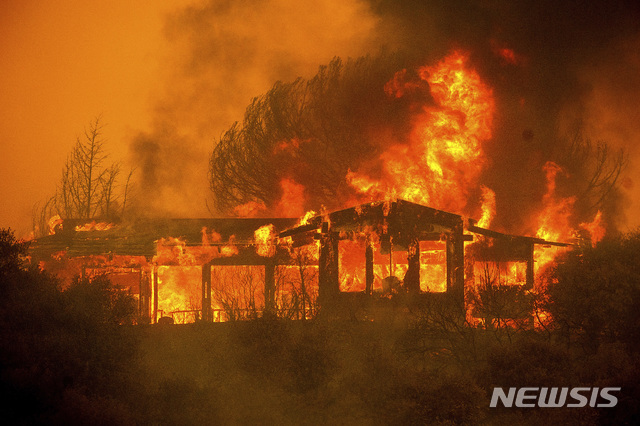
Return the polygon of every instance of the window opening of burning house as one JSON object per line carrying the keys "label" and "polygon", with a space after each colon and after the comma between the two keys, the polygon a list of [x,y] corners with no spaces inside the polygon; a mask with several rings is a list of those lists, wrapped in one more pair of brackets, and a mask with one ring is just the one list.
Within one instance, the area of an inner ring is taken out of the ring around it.
{"label": "window opening of burning house", "polygon": [[[361,234],[339,242],[340,292],[363,292],[381,295],[390,295],[400,291],[409,270],[409,256],[416,257],[416,250],[419,250],[419,258],[420,292],[446,292],[446,243],[440,240],[430,241],[418,241],[419,247],[414,244],[409,247],[395,244],[391,241],[382,242],[375,234],[365,235]],[[367,288],[367,263],[372,265],[372,274],[371,288]]]}

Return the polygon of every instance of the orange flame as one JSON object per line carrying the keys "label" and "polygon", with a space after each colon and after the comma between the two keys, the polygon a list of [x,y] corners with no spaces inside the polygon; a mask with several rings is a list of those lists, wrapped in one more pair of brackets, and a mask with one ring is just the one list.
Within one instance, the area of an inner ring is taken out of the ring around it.
{"label": "orange flame", "polygon": [[202,245],[187,245],[185,239],[172,237],[162,238],[157,242],[156,256],[153,257],[153,263],[160,265],[172,265],[189,266],[202,265],[215,258],[237,255],[239,251],[235,243],[235,235],[231,236],[226,244],[221,242],[222,238],[218,233],[212,230],[209,234],[205,226],[202,231]]}
{"label": "orange flame", "polygon": [[48,224],[49,231],[49,235],[54,235],[56,230],[56,228],[61,229],[64,221],[63,220],[59,215],[55,215],[49,219]]}
{"label": "orange flame", "polygon": [[93,221],[86,223],[83,225],[79,225],[74,228],[76,232],[99,231],[104,231],[113,228],[116,224],[105,222],[96,222],[94,219]]}
{"label": "orange flame", "polygon": [[588,223],[580,223],[579,227],[587,231],[591,240],[591,244],[594,245],[603,239],[606,232],[606,230],[602,221],[602,212],[598,210],[592,222]]}
{"label": "orange flame", "polygon": [[254,238],[256,245],[256,251],[258,255],[265,257],[270,257],[274,255],[276,250],[275,244],[276,238],[275,228],[273,224],[268,224],[257,229],[254,233]]}
{"label": "orange flame", "polygon": [[543,168],[545,172],[547,184],[547,191],[543,197],[543,209],[536,219],[536,223],[538,224],[537,237],[547,240],[554,241],[563,241],[572,237],[572,228],[570,224],[570,218],[575,201],[575,197],[558,197],[556,194],[556,181],[558,174],[564,173],[563,169],[554,162],[548,161]]}
{"label": "orange flame", "polygon": [[316,216],[316,212],[312,210],[308,211],[301,217],[296,226],[301,226],[309,224],[311,219]]}
{"label": "orange flame", "polygon": [[495,192],[483,185],[481,186],[482,196],[482,215],[477,225],[484,228],[488,228],[496,213],[496,205]]}
{"label": "orange flame", "polygon": [[305,201],[305,187],[302,185],[289,178],[285,178],[280,181],[282,195],[276,208],[276,213],[286,217],[289,216],[302,216],[305,211],[304,207]]}
{"label": "orange flame", "polygon": [[158,304],[159,316],[172,316],[176,323],[184,323],[193,322],[197,311],[201,309],[201,268],[197,266],[159,266],[156,271],[158,284]]}
{"label": "orange flame", "polygon": [[[475,187],[486,162],[481,144],[491,138],[494,109],[494,102],[492,92],[475,71],[467,66],[468,55],[460,52],[454,52],[434,66],[427,66],[419,69],[419,76],[422,82],[428,82],[436,106],[422,106],[419,114],[414,119],[414,126],[408,144],[396,144],[387,149],[380,157],[383,163],[383,171],[381,179],[375,179],[362,172],[350,172],[347,177],[348,181],[359,193],[374,199],[397,197],[448,211],[461,211],[465,209],[470,191]],[[387,92],[399,97],[420,86],[416,83],[400,84],[404,77],[404,71],[385,87]]]}
{"label": "orange flame", "polygon": [[[572,237],[572,229],[569,221],[575,201],[575,197],[558,197],[556,194],[556,180],[558,175],[564,172],[562,168],[554,162],[549,161],[542,167],[545,173],[547,190],[542,200],[543,208],[541,212],[536,216],[535,221],[538,228],[536,234],[537,237],[549,241],[565,241]],[[565,249],[557,248],[552,249],[546,248],[544,249],[536,249],[534,254],[536,275],[552,263],[557,255]]]}

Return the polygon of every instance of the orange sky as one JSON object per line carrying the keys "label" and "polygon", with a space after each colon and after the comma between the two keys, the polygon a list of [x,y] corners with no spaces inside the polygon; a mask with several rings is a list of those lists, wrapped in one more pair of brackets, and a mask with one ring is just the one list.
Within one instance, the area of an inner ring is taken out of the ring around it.
{"label": "orange sky", "polygon": [[[216,105],[217,110],[198,111],[199,119],[191,117],[202,105],[190,104],[189,91],[203,90],[187,78],[177,84],[166,84],[182,72],[175,64],[184,61],[180,47],[193,41],[188,38],[198,36],[198,31],[178,33],[170,43],[167,39],[167,17],[198,1],[180,0],[115,0],[104,2],[69,0],[62,2],[43,2],[32,0],[4,0],[0,5],[0,91],[2,97],[0,115],[0,227],[12,227],[20,237],[30,231],[33,206],[53,195],[65,159],[77,137],[94,117],[101,115],[105,124],[104,135],[114,160],[128,160],[130,141],[141,132],[154,131],[164,97],[179,105],[165,115],[174,127],[183,126],[202,139],[195,152],[203,157],[193,179],[202,180],[199,192],[207,191],[206,173],[208,154],[216,137],[235,120],[242,119],[242,112],[250,99],[269,88],[276,79],[292,79],[298,75],[313,74],[319,65],[327,62],[335,55],[362,55],[373,23],[360,0],[338,3],[334,0],[317,1],[313,15],[306,7],[279,0],[240,6],[232,3],[224,18],[213,31],[220,31],[220,37],[237,36],[241,40],[252,38],[250,46],[263,55],[252,55],[238,82],[223,81],[224,75],[209,74],[212,93],[223,88],[235,95],[231,100],[226,93],[223,105]],[[207,214],[203,199],[198,199],[189,211],[197,215]],[[273,64],[280,56],[287,65],[278,70]],[[247,52],[238,52],[238,60],[243,61]],[[207,128],[204,134],[200,128],[204,121]],[[271,18],[260,7],[274,14]],[[205,115],[217,114],[212,120]]]}
{"label": "orange sky", "polygon": [[[0,228],[11,227],[22,237],[30,231],[33,206],[53,195],[67,154],[86,125],[99,114],[103,116],[104,132],[113,160],[131,161],[130,143],[142,134],[175,140],[173,148],[185,153],[185,167],[176,174],[188,184],[162,187],[152,196],[159,204],[151,207],[173,216],[206,216],[207,177],[208,157],[215,141],[232,122],[240,119],[251,98],[267,91],[276,80],[291,81],[298,76],[309,77],[335,56],[354,57],[376,52],[385,44],[392,51],[398,23],[382,24],[365,0],[315,0],[312,11],[305,3],[286,0],[265,0],[253,2],[229,2],[209,0],[111,0],[107,2],[3,0],[0,7]],[[637,145],[638,110],[635,106],[640,84],[636,71],[640,68],[636,41],[621,48],[620,61],[612,61],[606,67],[599,63],[581,73],[585,85],[593,89],[576,109],[587,121],[585,128],[595,139],[602,138],[625,147],[638,159]],[[640,224],[640,201],[630,197],[629,224]],[[636,160],[628,172],[632,182],[640,182]],[[611,94],[628,93],[626,97]],[[638,191],[637,183],[630,191]]]}
{"label": "orange sky", "polygon": [[180,2],[172,1],[129,1],[89,2],[76,0],[61,2],[43,2],[32,0],[4,0],[0,6],[0,91],[2,98],[0,118],[0,227],[12,227],[21,235],[30,229],[32,205],[53,193],[65,158],[76,138],[93,117],[102,113],[107,126],[104,132],[114,156],[119,156],[126,151],[125,139],[137,126],[144,125],[151,90],[158,84],[159,50],[162,40],[161,31],[164,14]]}

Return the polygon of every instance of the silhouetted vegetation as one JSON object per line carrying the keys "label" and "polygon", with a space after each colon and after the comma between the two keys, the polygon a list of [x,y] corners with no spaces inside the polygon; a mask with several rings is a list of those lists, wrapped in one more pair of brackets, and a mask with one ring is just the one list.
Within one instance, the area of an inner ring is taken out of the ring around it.
{"label": "silhouetted vegetation", "polygon": [[337,198],[350,196],[344,180],[348,170],[356,170],[359,164],[381,154],[381,136],[375,133],[383,124],[398,135],[408,133],[410,126],[408,110],[411,103],[405,100],[395,100],[385,95],[384,86],[400,68],[397,58],[390,56],[375,57],[365,57],[344,61],[335,57],[327,66],[322,66],[314,77],[308,80],[300,78],[289,83],[277,82],[266,94],[255,98],[247,108],[242,123],[235,123],[225,132],[215,147],[210,159],[209,174],[210,187],[215,197],[216,206],[224,212],[246,202],[261,202],[268,208],[273,208],[282,195],[281,179],[290,179],[304,186],[312,206],[337,206],[340,202]]}
{"label": "silhouetted vegetation", "polygon": [[76,280],[66,291],[62,291],[56,278],[38,270],[22,261],[26,253],[26,244],[16,241],[9,231],[1,230],[0,235],[0,250],[3,254],[0,272],[0,355],[3,420],[9,423],[75,424],[80,423],[116,424],[127,418],[125,406],[114,395],[122,396],[127,375],[125,371],[135,354],[136,343],[130,329],[116,327],[117,324],[131,322],[135,311],[130,308],[133,301],[131,296],[115,294],[108,281],[102,277],[91,280]]}
{"label": "silhouetted vegetation", "polygon": [[[355,424],[638,424],[640,410],[640,360],[637,342],[640,277],[638,264],[640,233],[607,238],[594,248],[581,248],[568,253],[551,274],[549,310],[555,318],[547,330],[524,328],[505,331],[505,327],[470,327],[458,301],[442,294],[427,304],[410,305],[410,311],[400,309],[386,321],[299,321],[258,319],[217,324],[197,322],[189,325],[129,325],[135,321],[132,297],[115,290],[104,277],[76,281],[64,292],[53,277],[25,264],[26,244],[17,242],[9,230],[0,232],[0,336],[0,387],[4,397],[0,403],[4,421],[13,424]],[[495,386],[622,387],[616,408],[488,408],[492,390]]]}
{"label": "silhouetted vegetation", "polygon": [[634,352],[640,349],[640,242],[639,232],[613,237],[607,237],[594,248],[588,246],[569,252],[555,268],[549,291],[550,301],[548,308],[555,320],[555,324],[560,330],[568,345],[578,344],[588,353],[596,352],[601,343],[620,342]]}

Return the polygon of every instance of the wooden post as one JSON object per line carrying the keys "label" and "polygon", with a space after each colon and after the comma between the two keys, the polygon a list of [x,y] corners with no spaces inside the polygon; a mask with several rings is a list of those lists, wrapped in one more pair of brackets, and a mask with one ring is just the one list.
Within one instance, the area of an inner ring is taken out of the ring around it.
{"label": "wooden post", "polygon": [[263,317],[275,317],[276,313],[275,290],[275,263],[272,261],[268,261],[265,265],[265,281],[264,294],[265,306],[264,310]]}
{"label": "wooden post", "polygon": [[447,292],[453,292],[459,297],[460,301],[464,303],[464,243],[463,228],[461,224],[452,229],[452,231],[448,236],[446,243],[446,247],[447,279]]}
{"label": "wooden post", "polygon": [[145,305],[144,301],[146,293],[145,290],[143,283],[143,273],[141,265],[139,269],[138,296],[138,313],[139,317],[143,317],[145,316],[144,311],[144,305]]}
{"label": "wooden post", "polygon": [[211,291],[211,264],[207,263],[202,266],[202,306],[201,310],[202,320],[206,322],[212,322]]}
{"label": "wooden post", "polygon": [[150,309],[151,293],[150,295],[151,289],[149,271],[148,271],[140,265],[139,272],[139,316],[143,322],[148,324],[151,320],[150,316],[151,314]]}
{"label": "wooden post", "polygon": [[153,265],[153,307],[154,305],[153,312],[153,323],[157,324],[158,318],[158,292],[159,294],[158,287],[158,269],[157,265]]}
{"label": "wooden post", "polygon": [[367,295],[371,295],[373,290],[374,272],[374,256],[372,244],[367,238],[366,244],[365,257],[365,275],[366,289],[365,291]]}
{"label": "wooden post", "polygon": [[420,291],[420,250],[419,241],[412,237],[408,246],[408,268],[404,278],[404,288],[411,294],[418,294]]}
{"label": "wooden post", "polygon": [[525,287],[528,291],[534,289],[534,244],[530,243],[528,247],[527,255],[526,274],[526,282]]}
{"label": "wooden post", "polygon": [[[327,231],[320,237],[319,270],[319,294],[318,296],[321,306],[331,302],[339,292],[339,266],[338,262],[339,252],[338,240],[337,235]],[[323,230],[329,227],[323,224]]]}

